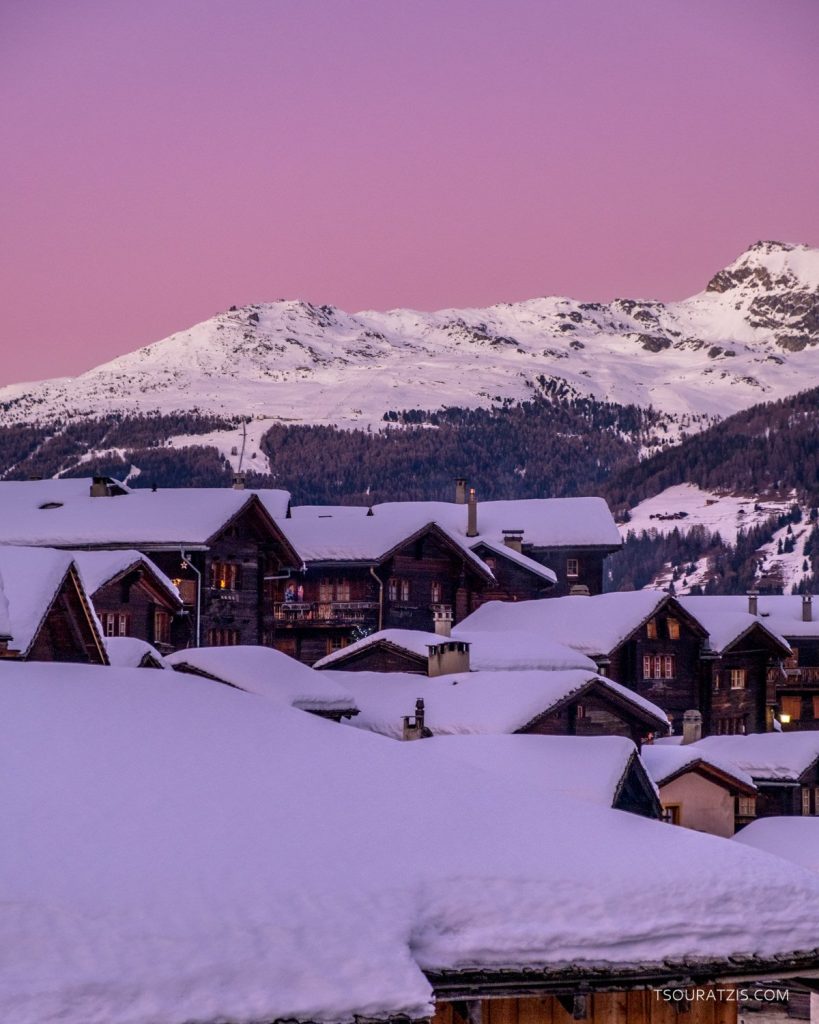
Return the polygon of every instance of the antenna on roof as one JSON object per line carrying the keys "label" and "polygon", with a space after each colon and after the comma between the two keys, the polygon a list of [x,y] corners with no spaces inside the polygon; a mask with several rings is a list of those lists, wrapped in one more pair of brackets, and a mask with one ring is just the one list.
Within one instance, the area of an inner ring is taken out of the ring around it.
{"label": "antenna on roof", "polygon": [[247,438],[247,418],[243,418],[242,423],[242,443],[237,470],[237,474],[241,472]]}

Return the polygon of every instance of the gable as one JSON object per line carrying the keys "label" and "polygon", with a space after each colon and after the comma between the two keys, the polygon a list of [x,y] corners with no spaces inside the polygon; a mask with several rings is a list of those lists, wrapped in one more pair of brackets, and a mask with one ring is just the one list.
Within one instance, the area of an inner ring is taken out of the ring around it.
{"label": "gable", "polygon": [[245,504],[208,539],[207,543],[212,546],[225,539],[232,538],[270,544],[281,567],[301,569],[303,564],[300,556],[256,495],[251,495]]}
{"label": "gable", "polygon": [[75,662],[105,665],[109,662],[103,641],[96,624],[96,620],[85,595],[76,571],[72,565],[64,577],[33,636],[31,643],[23,655],[26,660],[41,661]]}

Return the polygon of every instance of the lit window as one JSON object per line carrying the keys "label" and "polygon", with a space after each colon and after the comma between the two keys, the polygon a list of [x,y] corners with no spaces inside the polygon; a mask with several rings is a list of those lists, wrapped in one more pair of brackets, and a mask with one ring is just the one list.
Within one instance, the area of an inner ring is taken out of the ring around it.
{"label": "lit window", "polygon": [[567,558],[566,571],[567,577],[575,578],[579,576],[579,560],[575,558]]}
{"label": "lit window", "polygon": [[657,639],[657,625],[656,620],[653,618],[647,622],[646,628],[647,634],[648,639]]}
{"label": "lit window", "polygon": [[207,642],[209,646],[231,646],[240,644],[240,634],[238,630],[234,629],[225,629],[216,628],[208,630],[207,637]]}
{"label": "lit window", "polygon": [[801,790],[802,810],[802,815],[807,816],[811,815],[811,792],[810,787],[803,786]]}
{"label": "lit window", "polygon": [[667,618],[668,635],[671,640],[678,640],[680,637],[680,625],[678,620],[671,618]]}
{"label": "lit window", "polygon": [[800,696],[782,696],[780,699],[780,709],[781,715],[785,715],[791,721],[797,721],[801,719],[802,701]]}
{"label": "lit window", "polygon": [[336,582],[336,600],[342,602],[349,602],[351,589],[350,586],[350,581],[347,579],[341,579]]}
{"label": "lit window", "polygon": [[318,595],[320,603],[328,603],[332,601],[333,597],[333,590],[332,581],[328,578],[322,578],[319,583],[319,590]]}
{"label": "lit window", "polygon": [[730,669],[730,683],[731,689],[744,689],[746,684],[746,669],[741,668]]}
{"label": "lit window", "polygon": [[223,590],[235,590],[240,589],[241,583],[241,577],[240,566],[235,563],[216,561],[211,564],[211,585],[214,589]]}

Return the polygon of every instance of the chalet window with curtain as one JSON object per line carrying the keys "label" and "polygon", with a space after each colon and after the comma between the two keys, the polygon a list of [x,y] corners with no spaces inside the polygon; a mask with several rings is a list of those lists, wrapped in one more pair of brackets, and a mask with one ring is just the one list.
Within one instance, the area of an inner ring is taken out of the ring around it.
{"label": "chalet window with curtain", "polygon": [[671,640],[679,640],[680,636],[680,626],[679,621],[673,618],[668,618],[667,623],[668,635]]}
{"label": "chalet window with curtain", "polygon": [[737,798],[737,815],[743,817],[756,817],[756,798],[752,796],[750,797],[743,797],[741,796]]}
{"label": "chalet window with curtain", "polygon": [[732,690],[740,689],[744,689],[746,685],[746,670],[743,668],[730,669],[730,686]]}
{"label": "chalet window with curtain", "polygon": [[240,631],[236,629],[218,628],[213,628],[208,630],[207,635],[207,642],[208,646],[230,646],[239,645],[240,641]]}
{"label": "chalet window with curtain", "polygon": [[319,583],[318,592],[318,599],[320,603],[330,603],[333,599],[333,584],[331,579],[327,578],[322,578]]}
{"label": "chalet window with curtain", "polygon": [[657,639],[657,624],[656,619],[652,618],[647,622],[646,627],[646,634],[648,639]]}
{"label": "chalet window with curtain", "polygon": [[410,581],[405,578],[400,578],[392,577],[388,580],[387,589],[388,600],[395,603],[408,603],[410,599]]}
{"label": "chalet window with curtain", "polygon": [[410,601],[410,583],[408,579],[400,579],[400,598],[401,602],[406,603]]}
{"label": "chalet window with curtain", "polygon": [[440,604],[442,600],[442,584],[438,581],[432,581],[431,586],[431,603],[436,604]]}
{"label": "chalet window with curtain", "polygon": [[219,561],[215,561],[211,563],[210,571],[211,587],[218,590],[225,590],[234,591],[241,588],[241,567],[238,563]]}
{"label": "chalet window with curtain", "polygon": [[102,613],[100,617],[102,624],[105,637],[123,637],[131,635],[130,624],[130,615],[126,613]]}
{"label": "chalet window with curtain", "polygon": [[392,577],[388,579],[387,590],[388,601],[397,602],[398,598],[398,582],[397,578]]}
{"label": "chalet window with curtain", "polygon": [[153,626],[153,640],[154,644],[163,644],[167,645],[171,643],[171,618],[170,614],[162,610],[158,609],[154,611]]}
{"label": "chalet window with curtain", "polygon": [[566,565],[566,577],[575,578],[579,576],[579,560],[575,558],[568,558]]}
{"label": "chalet window with curtain", "polygon": [[341,579],[336,582],[335,592],[335,600],[341,602],[349,602],[351,599],[351,587],[349,579]]}
{"label": "chalet window with curtain", "polygon": [[643,658],[643,678],[647,679],[666,680],[675,678],[675,657],[670,655],[652,655],[646,654]]}
{"label": "chalet window with curtain", "polygon": [[809,816],[812,814],[811,807],[811,787],[803,786],[801,790],[802,811],[801,812],[803,816]]}
{"label": "chalet window with curtain", "polygon": [[780,710],[781,714],[788,716],[792,722],[801,720],[802,704],[801,697],[795,696],[782,696],[780,699]]}

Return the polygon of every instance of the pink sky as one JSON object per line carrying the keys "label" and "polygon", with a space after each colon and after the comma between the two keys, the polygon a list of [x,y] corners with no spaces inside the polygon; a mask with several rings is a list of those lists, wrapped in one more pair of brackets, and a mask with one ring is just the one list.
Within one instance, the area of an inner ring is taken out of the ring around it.
{"label": "pink sky", "polygon": [[3,254],[0,383],[75,373],[206,318],[232,304],[299,297],[348,309],[480,305],[553,293],[602,300],[621,295],[677,299],[701,290],[710,275],[759,238],[819,243],[819,3],[812,0],[127,0],[4,0],[0,8],[0,139],[0,244]]}

